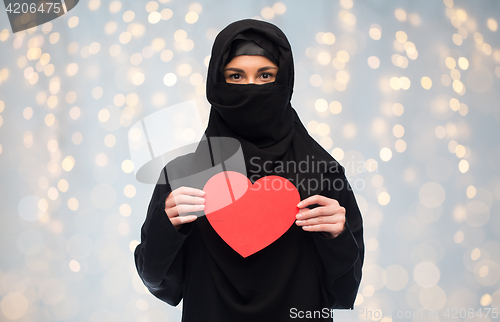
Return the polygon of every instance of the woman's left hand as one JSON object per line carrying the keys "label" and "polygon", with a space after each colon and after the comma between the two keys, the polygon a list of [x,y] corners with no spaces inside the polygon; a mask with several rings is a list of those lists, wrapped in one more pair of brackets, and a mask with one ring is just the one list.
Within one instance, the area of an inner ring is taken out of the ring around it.
{"label": "woman's left hand", "polygon": [[[314,195],[303,200],[296,206],[300,208],[299,212],[296,216],[296,224],[302,227],[305,231],[316,232],[321,232],[324,237],[331,238],[337,237],[345,228],[345,221],[346,223],[345,215],[346,211],[344,207],[340,206],[337,200],[319,195]],[[313,209],[304,208],[312,204],[317,204],[320,206]]]}

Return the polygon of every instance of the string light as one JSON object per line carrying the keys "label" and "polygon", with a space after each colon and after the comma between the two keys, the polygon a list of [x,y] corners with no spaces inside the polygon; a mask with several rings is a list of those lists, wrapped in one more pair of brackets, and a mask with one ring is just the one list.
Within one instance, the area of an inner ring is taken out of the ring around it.
{"label": "string light", "polygon": [[[434,310],[470,302],[477,309],[491,306],[500,295],[488,289],[499,283],[498,245],[488,227],[494,223],[493,209],[500,198],[500,181],[492,173],[499,170],[500,150],[487,145],[481,130],[495,134],[500,117],[493,104],[495,83],[500,77],[500,52],[498,40],[498,21],[485,5],[477,5],[472,12],[469,5],[446,0],[441,3],[443,18],[427,22],[421,5],[399,7],[368,23],[360,17],[364,4],[349,0],[340,0],[335,5],[337,23],[321,23],[325,20],[304,8],[299,18],[295,7],[279,2],[250,7],[260,19],[268,20],[288,30],[290,21],[308,21],[308,28],[295,28],[297,33],[289,36],[293,48],[305,48],[294,52],[296,70],[294,104],[311,136],[353,175],[349,177],[365,220],[366,264],[355,306],[368,307],[376,299],[384,307],[397,290],[403,294],[401,306]],[[147,196],[143,186],[136,184],[134,163],[126,147],[145,138],[130,129],[131,124],[170,104],[197,97],[204,102],[206,69],[210,59],[209,45],[221,29],[220,16],[212,14],[218,5],[204,1],[178,5],[168,0],[148,1],[138,6],[119,0],[107,2],[92,0],[80,5],[87,14],[72,10],[62,17],[27,31],[13,33],[8,29],[0,30],[0,44],[5,64],[0,67],[0,132],[0,162],[4,171],[14,178],[5,199],[14,216],[5,223],[16,232],[11,267],[0,271],[0,315],[9,320],[33,319],[38,312],[62,320],[72,320],[78,313],[91,320],[124,320],[124,313],[107,304],[111,294],[127,294],[122,303],[133,303],[136,320],[152,319],[154,303],[134,271],[115,267],[114,263],[130,263],[146,209],[142,205]],[[81,307],[92,307],[92,296],[73,287],[85,280],[94,281],[105,307],[82,312]],[[185,115],[178,138],[190,143],[196,135]],[[455,290],[442,272],[451,272],[450,278],[464,277],[473,284]],[[451,271],[443,258],[446,246],[446,255],[460,259]],[[360,164],[358,173],[347,169],[355,155]],[[423,33],[423,26],[428,26],[445,33]],[[386,244],[381,235],[390,236],[398,247]],[[383,265],[382,256],[392,259],[393,264]],[[423,231],[431,233],[424,241],[420,236]],[[248,15],[243,9],[236,9],[235,14]],[[208,107],[199,105],[208,119]],[[115,282],[129,279],[131,285]],[[90,31],[94,38],[83,37]]]}

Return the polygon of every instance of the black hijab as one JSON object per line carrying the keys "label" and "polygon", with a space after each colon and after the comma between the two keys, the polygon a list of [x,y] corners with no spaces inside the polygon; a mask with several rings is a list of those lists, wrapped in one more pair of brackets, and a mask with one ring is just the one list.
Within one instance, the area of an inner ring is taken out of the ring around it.
{"label": "black hijab", "polygon": [[[230,137],[236,139],[241,145],[245,158],[247,175],[252,182],[263,176],[270,175],[279,175],[287,178],[296,185],[302,198],[319,193],[322,189],[321,185],[303,188],[306,181],[321,182],[321,172],[326,172],[326,168],[339,167],[338,163],[313,139],[309,135],[291,104],[294,80],[294,67],[291,47],[284,33],[275,25],[262,21],[248,19],[232,23],[222,30],[215,39],[208,69],[206,94],[211,106],[208,126],[205,133],[207,137]],[[253,84],[233,84],[224,82],[223,68],[232,54],[232,49],[240,40],[253,41],[275,58],[279,69],[274,82],[261,85]],[[307,171],[298,171],[297,166],[301,162],[309,164]],[[321,163],[321,169],[313,166]]]}
{"label": "black hijab", "polygon": [[[191,161],[189,174],[205,172],[231,157],[238,148],[242,148],[247,177],[253,182],[264,176],[277,175],[287,178],[296,186],[302,199],[322,192],[326,183],[320,179],[327,167],[315,167],[320,161],[330,169],[339,165],[307,132],[290,102],[294,83],[294,68],[291,47],[285,35],[278,27],[266,22],[248,19],[235,22],[223,29],[215,39],[208,69],[207,84],[207,99],[212,104],[205,136],[210,143],[218,137],[235,138],[239,146],[221,145],[214,154],[206,139],[200,143]],[[213,229],[205,216],[201,216],[191,225],[184,225],[180,231],[193,229],[192,233],[199,232],[206,248],[208,266],[218,293],[235,321],[274,321],[272,317],[278,315],[283,318],[292,305],[306,309],[320,309],[329,305],[322,275],[322,266],[311,233],[305,232],[295,224],[280,238],[264,249],[246,258],[242,257],[229,247]],[[231,53],[233,41],[253,41],[275,57],[279,68],[275,82],[260,85],[252,84],[233,84],[225,82],[223,70]],[[297,167],[301,162],[306,164],[307,169]],[[316,182],[314,186],[307,184],[312,181]]]}
{"label": "black hijab", "polygon": [[[215,40],[208,70],[207,83],[207,97],[212,106],[209,123],[207,130],[207,136],[216,135],[233,137],[248,141],[260,149],[275,150],[277,144],[284,147],[289,145],[293,136],[293,123],[294,117],[290,102],[293,90],[294,75],[293,62],[290,46],[284,34],[274,25],[260,21],[250,20],[244,20],[233,23],[220,32]],[[223,68],[227,61],[232,46],[241,39],[254,42],[268,52],[278,56],[278,74],[275,82],[262,85],[250,84],[245,85],[225,83],[223,72]]]}
{"label": "black hijab", "polygon": [[[277,50],[272,53],[262,47],[252,40],[242,39],[234,39],[231,44],[231,46],[228,57],[225,64],[227,65],[234,57],[242,55],[256,55],[263,56],[267,58],[273,62],[273,63],[278,64],[277,58],[278,54]],[[245,32],[248,36],[251,32]],[[277,49],[274,45],[272,49]]]}

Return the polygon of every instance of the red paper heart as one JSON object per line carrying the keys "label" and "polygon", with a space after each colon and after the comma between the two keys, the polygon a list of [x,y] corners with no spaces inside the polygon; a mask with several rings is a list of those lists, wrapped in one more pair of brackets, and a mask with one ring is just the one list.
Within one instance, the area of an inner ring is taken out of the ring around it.
{"label": "red paper heart", "polygon": [[243,257],[247,257],[257,252],[271,244],[285,233],[295,221],[299,208],[296,206],[300,200],[300,196],[294,185],[288,180],[279,176],[267,176],[259,179],[252,185],[247,177],[237,172],[227,171],[216,174],[208,180],[203,189],[206,193],[205,198],[205,213],[212,227],[226,243]]}

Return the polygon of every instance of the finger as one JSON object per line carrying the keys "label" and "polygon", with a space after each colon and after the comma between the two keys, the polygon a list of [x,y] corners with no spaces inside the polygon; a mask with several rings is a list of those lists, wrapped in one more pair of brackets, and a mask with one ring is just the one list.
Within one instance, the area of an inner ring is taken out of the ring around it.
{"label": "finger", "polygon": [[315,217],[310,219],[304,220],[296,220],[297,225],[302,226],[318,225],[325,224],[342,224],[345,222],[345,218],[342,216],[338,216],[334,215],[332,216],[325,216]]}
{"label": "finger", "polygon": [[173,193],[174,196],[181,194],[187,195],[191,195],[201,197],[205,195],[205,192],[202,190],[190,187],[186,187],[182,186],[174,190]]}
{"label": "finger", "polygon": [[301,213],[300,210],[296,217],[298,219],[302,219],[302,220],[316,217],[329,216],[333,216],[338,214],[344,216],[345,216],[345,208],[340,206],[336,208],[333,204],[329,206],[323,206],[317,207],[313,209],[310,209],[310,211]]}
{"label": "finger", "polygon": [[176,205],[175,201],[172,195],[172,193],[165,201],[165,211],[166,211],[175,207]]}
{"label": "finger", "polygon": [[188,195],[180,194],[182,195],[177,195],[172,198],[175,203],[175,205],[188,204],[196,205],[197,204],[204,204],[205,200],[205,198]]}
{"label": "finger", "polygon": [[309,211],[307,212],[300,213],[296,216],[298,220],[299,219],[303,219],[301,220],[312,218],[319,216],[326,216],[333,215],[334,211],[331,207],[320,206],[313,209],[309,209]]}
{"label": "finger", "polygon": [[192,222],[197,219],[197,216],[193,215],[189,215],[191,216],[183,216],[172,218],[170,219],[172,223],[172,225],[177,226],[186,223]]}
{"label": "finger", "polygon": [[193,212],[201,211],[205,209],[205,205],[178,205],[180,206],[176,206],[179,216],[180,216]]}
{"label": "finger", "polygon": [[191,212],[201,211],[204,210],[205,206],[203,205],[181,205],[166,209],[165,208],[165,213],[166,211],[168,217],[171,218],[177,217]]}
{"label": "finger", "polygon": [[318,195],[314,195],[305,199],[298,203],[297,207],[302,208],[315,204],[316,204],[324,206],[337,203],[338,205],[338,201],[324,196]]}
{"label": "finger", "polygon": [[166,199],[165,203],[166,209],[172,208],[176,206],[176,205],[187,204],[204,204],[205,200],[205,199],[201,197],[197,197],[186,195],[179,195],[175,196],[171,195]]}
{"label": "finger", "polygon": [[343,229],[341,225],[335,224],[337,225],[322,224],[321,225],[317,225],[303,226],[303,230],[310,232],[325,232],[329,233],[335,237],[339,235],[342,231]]}

